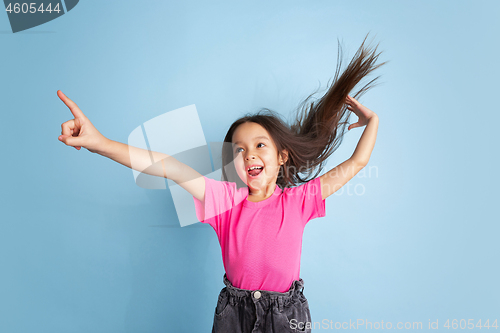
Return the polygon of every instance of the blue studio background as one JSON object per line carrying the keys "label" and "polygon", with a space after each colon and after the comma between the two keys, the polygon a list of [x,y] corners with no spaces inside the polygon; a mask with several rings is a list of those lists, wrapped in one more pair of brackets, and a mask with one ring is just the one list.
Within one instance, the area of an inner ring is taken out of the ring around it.
{"label": "blue studio background", "polygon": [[[0,332],[209,332],[224,272],[218,240],[211,226],[198,223],[180,228],[170,191],[145,189],[136,185],[131,170],[111,160],[83,149],[78,151],[58,141],[62,123],[74,117],[56,94],[59,88],[76,103],[104,136],[125,143],[131,131],[146,121],[169,111],[195,103],[207,142],[221,142],[230,124],[241,115],[267,106],[287,117],[297,104],[320,86],[324,88],[335,72],[339,38],[344,50],[343,69],[369,32],[370,46],[379,43],[379,62],[390,61],[367,79],[380,75],[379,84],[358,100],[380,116],[377,142],[363,177],[357,176],[326,201],[327,217],[309,221],[304,233],[301,268],[313,321],[345,322],[363,320],[375,323],[423,323],[423,330],[437,320],[441,332],[447,319],[482,321],[500,319],[498,196],[497,192],[498,110],[494,96],[499,85],[498,43],[500,3],[496,1],[271,1],[81,1],[71,12],[36,28],[13,34],[6,14],[0,14],[1,64],[0,132],[2,159],[0,246]],[[351,130],[322,173],[350,157],[365,127]]]}

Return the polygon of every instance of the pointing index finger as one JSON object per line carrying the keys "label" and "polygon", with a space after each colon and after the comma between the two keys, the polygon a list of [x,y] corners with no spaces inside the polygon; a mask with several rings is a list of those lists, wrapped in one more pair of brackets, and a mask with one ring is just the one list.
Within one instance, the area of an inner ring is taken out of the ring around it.
{"label": "pointing index finger", "polygon": [[83,113],[76,104],[63,93],[61,92],[63,91],[59,90],[57,92],[58,97],[66,104],[72,113],[75,117],[76,118],[78,117],[85,118],[85,116]]}

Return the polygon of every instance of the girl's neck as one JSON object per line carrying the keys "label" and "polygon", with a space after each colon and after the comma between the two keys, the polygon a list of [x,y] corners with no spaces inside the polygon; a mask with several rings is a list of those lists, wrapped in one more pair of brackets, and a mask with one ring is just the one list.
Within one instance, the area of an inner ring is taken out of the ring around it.
{"label": "girl's neck", "polygon": [[254,191],[253,194],[250,189],[249,187],[249,193],[247,199],[248,201],[257,202],[265,200],[272,196],[276,190],[277,186],[277,184],[273,184],[271,185],[266,187],[266,189],[259,192]]}

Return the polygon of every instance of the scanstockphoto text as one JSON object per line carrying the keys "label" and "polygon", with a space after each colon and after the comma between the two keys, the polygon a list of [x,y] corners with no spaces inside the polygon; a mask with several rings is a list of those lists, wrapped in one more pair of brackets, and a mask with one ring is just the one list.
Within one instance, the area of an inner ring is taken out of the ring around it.
{"label": "scanstockphoto text", "polygon": [[376,329],[374,330],[387,329],[418,330],[424,329],[435,330],[442,328],[453,330],[474,330],[472,329],[479,330],[483,329],[488,330],[492,329],[497,331],[498,327],[498,319],[457,319],[433,320],[429,319],[426,323],[421,321],[409,322],[394,322],[379,320],[381,321],[370,321],[366,319],[358,319],[340,322],[329,319],[324,319],[320,321],[308,322],[301,322],[291,318],[290,323],[290,328],[294,330],[297,329],[301,330],[308,329],[324,329],[337,330]]}
{"label": "scanstockphoto text", "polygon": [[[324,174],[324,177],[331,178],[346,176],[355,172],[353,179],[357,178],[360,180],[371,178],[379,178],[379,171],[377,166],[373,165],[367,166],[360,170],[353,165],[344,166],[340,165]],[[350,196],[354,195],[359,196],[366,194],[366,186],[361,182],[354,184],[351,182],[346,183],[346,184],[334,186],[334,195],[346,195]],[[298,172],[295,172],[296,168],[293,166],[287,166],[288,172],[292,174],[297,173],[302,173],[301,168],[299,168]],[[282,167],[279,172],[279,177],[284,176],[284,171]],[[316,195],[316,189],[314,189],[309,193],[312,195]],[[322,186],[331,186],[327,183]],[[312,174],[310,173],[304,177],[308,177]],[[307,170],[307,167],[302,167],[306,170]]]}
{"label": "scanstockphoto text", "polygon": [[[366,186],[362,181],[366,179],[375,178],[379,178],[379,173],[378,166],[374,165],[367,165],[359,171],[359,167],[353,164],[348,164],[344,165],[339,165],[336,167],[323,174],[323,178],[333,178],[337,177],[340,179],[351,174],[355,173],[351,180],[345,184],[334,185],[334,195],[362,196],[367,193]],[[313,173],[307,165],[298,168],[294,166],[288,165],[286,168],[289,175],[294,174],[298,174],[301,179],[306,179],[311,177]],[[235,171],[234,161],[232,161],[223,167],[231,182],[240,181]],[[179,183],[187,182],[195,178],[199,177],[199,174],[191,172],[186,172],[183,176]],[[309,195],[316,196],[319,189],[313,188],[309,193]],[[278,177],[284,177],[284,167],[281,167],[278,173]],[[150,166],[150,168],[157,167],[161,167],[161,161],[159,161]],[[169,156],[164,159],[164,163],[170,163],[169,159],[174,158],[174,157]],[[359,182],[352,182],[352,179],[357,179]],[[327,183],[324,183],[323,186],[331,186]],[[142,173],[150,173],[143,169]]]}

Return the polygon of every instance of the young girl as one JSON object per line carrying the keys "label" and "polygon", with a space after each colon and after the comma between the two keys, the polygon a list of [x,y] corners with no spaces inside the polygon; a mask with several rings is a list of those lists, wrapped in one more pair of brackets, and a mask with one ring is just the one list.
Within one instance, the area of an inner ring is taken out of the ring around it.
{"label": "young girl", "polygon": [[[158,152],[152,152],[107,139],[96,129],[75,103],[58,90],[58,96],[70,109],[75,118],[62,124],[62,133],[59,140],[78,149],[84,148],[112,159],[130,168],[150,174],[171,179],[192,194],[198,219],[212,226],[219,238],[225,270],[223,280],[225,287],[220,291],[214,315],[213,332],[241,333],[258,332],[311,332],[311,318],[308,301],[304,295],[304,282],[300,275],[300,261],[303,230],[309,220],[325,216],[325,199],[334,193],[367,165],[375,143],[379,117],[348,94],[360,80],[384,63],[374,66],[377,56],[374,51],[363,49],[367,37],[343,73],[339,78],[340,56],[334,82],[324,96],[315,103],[307,103],[312,94],[302,103],[302,114],[293,125],[287,126],[278,115],[268,109],[236,120],[230,127],[225,137],[222,152],[222,181],[210,179],[172,157]],[[324,162],[340,145],[350,112],[354,112],[360,119],[347,130],[367,125],[351,157],[326,173],[318,177]],[[355,96],[368,90],[377,77],[362,88]],[[310,174],[314,169],[319,170],[307,179],[300,174]],[[151,166],[151,153],[154,161],[162,161]]]}

